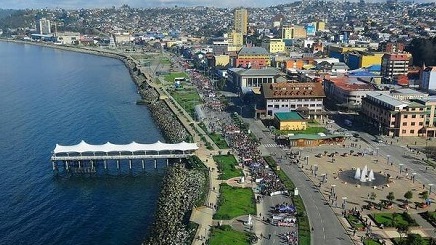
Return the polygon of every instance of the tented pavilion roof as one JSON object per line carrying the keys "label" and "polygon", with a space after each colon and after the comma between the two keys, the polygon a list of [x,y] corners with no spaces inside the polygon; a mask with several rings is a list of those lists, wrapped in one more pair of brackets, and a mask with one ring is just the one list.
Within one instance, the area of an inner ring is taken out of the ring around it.
{"label": "tented pavilion roof", "polygon": [[64,153],[74,153],[97,152],[103,152],[107,153],[114,152],[133,152],[162,151],[188,151],[197,150],[198,148],[197,143],[191,143],[183,142],[175,144],[169,144],[158,141],[156,143],[148,144],[142,144],[134,142],[127,144],[113,144],[109,142],[101,145],[93,145],[89,144],[82,140],[79,144],[69,146],[65,146],[57,144],[54,150],[53,154]]}

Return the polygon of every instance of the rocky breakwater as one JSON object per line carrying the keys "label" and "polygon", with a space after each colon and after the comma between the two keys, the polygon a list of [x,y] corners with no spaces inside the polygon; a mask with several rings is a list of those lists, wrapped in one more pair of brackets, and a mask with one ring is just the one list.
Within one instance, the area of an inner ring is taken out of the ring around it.
{"label": "rocky breakwater", "polygon": [[176,245],[191,244],[192,237],[194,237],[196,230],[187,227],[191,210],[193,209],[194,205],[201,197],[203,193],[206,180],[205,173],[197,169],[188,169],[182,164],[176,164],[168,169],[167,175],[165,176],[163,185],[158,202],[158,209],[156,213],[156,218],[148,240],[142,244],[159,245]]}

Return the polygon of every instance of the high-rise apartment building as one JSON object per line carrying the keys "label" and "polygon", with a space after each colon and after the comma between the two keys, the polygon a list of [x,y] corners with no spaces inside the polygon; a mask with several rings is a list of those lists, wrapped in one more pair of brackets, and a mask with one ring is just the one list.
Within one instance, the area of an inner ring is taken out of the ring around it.
{"label": "high-rise apartment building", "polygon": [[287,25],[282,27],[282,38],[285,39],[299,39],[303,38],[303,39],[307,37],[307,33],[305,28],[304,26],[288,25]]}
{"label": "high-rise apartment building", "polygon": [[51,25],[50,20],[48,20],[45,18],[41,18],[39,21],[39,33],[42,34],[50,34],[51,32]]}
{"label": "high-rise apartment building", "polygon": [[385,78],[390,79],[397,75],[401,75],[406,74],[408,73],[409,61],[411,57],[412,56],[408,53],[393,53],[389,54],[384,54],[382,58],[381,67],[381,76]]}
{"label": "high-rise apartment building", "polygon": [[236,9],[234,15],[234,28],[235,32],[240,33],[243,35],[247,35],[248,23],[248,13],[247,9]]}

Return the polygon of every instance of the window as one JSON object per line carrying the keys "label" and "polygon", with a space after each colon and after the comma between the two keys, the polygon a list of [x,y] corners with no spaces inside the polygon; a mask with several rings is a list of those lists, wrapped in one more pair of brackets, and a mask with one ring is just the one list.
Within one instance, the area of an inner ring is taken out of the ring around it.
{"label": "window", "polygon": [[415,122],[411,122],[411,126],[415,126]]}
{"label": "window", "polygon": [[416,118],[416,115],[412,115],[412,118]]}
{"label": "window", "polygon": [[424,115],[420,115],[420,118],[424,118]]}
{"label": "window", "polygon": [[410,134],[414,134],[414,130],[410,130]]}
{"label": "window", "polygon": [[403,126],[407,126],[407,122],[403,122],[402,124]]}
{"label": "window", "polygon": [[403,115],[403,118],[408,118],[408,115]]}
{"label": "window", "polygon": [[423,122],[419,122],[419,126],[423,126]]}
{"label": "window", "polygon": [[402,130],[402,134],[405,134],[406,132],[406,130]]}

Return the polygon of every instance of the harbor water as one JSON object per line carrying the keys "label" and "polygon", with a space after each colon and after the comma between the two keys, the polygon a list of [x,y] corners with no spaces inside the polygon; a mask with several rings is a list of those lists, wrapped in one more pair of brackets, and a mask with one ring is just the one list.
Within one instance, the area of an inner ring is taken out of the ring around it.
{"label": "harbor water", "polygon": [[134,104],[139,97],[127,69],[121,61],[109,58],[54,49],[26,44],[0,42],[0,225],[0,244],[140,244],[145,237],[153,220],[164,171],[149,170],[143,174],[106,175],[95,177],[57,177],[53,174],[50,157],[56,143],[66,145],[76,144],[83,140],[91,144],[102,144],[108,141],[117,144],[125,144],[134,141],[141,143],[153,143],[162,138],[146,107]]}

